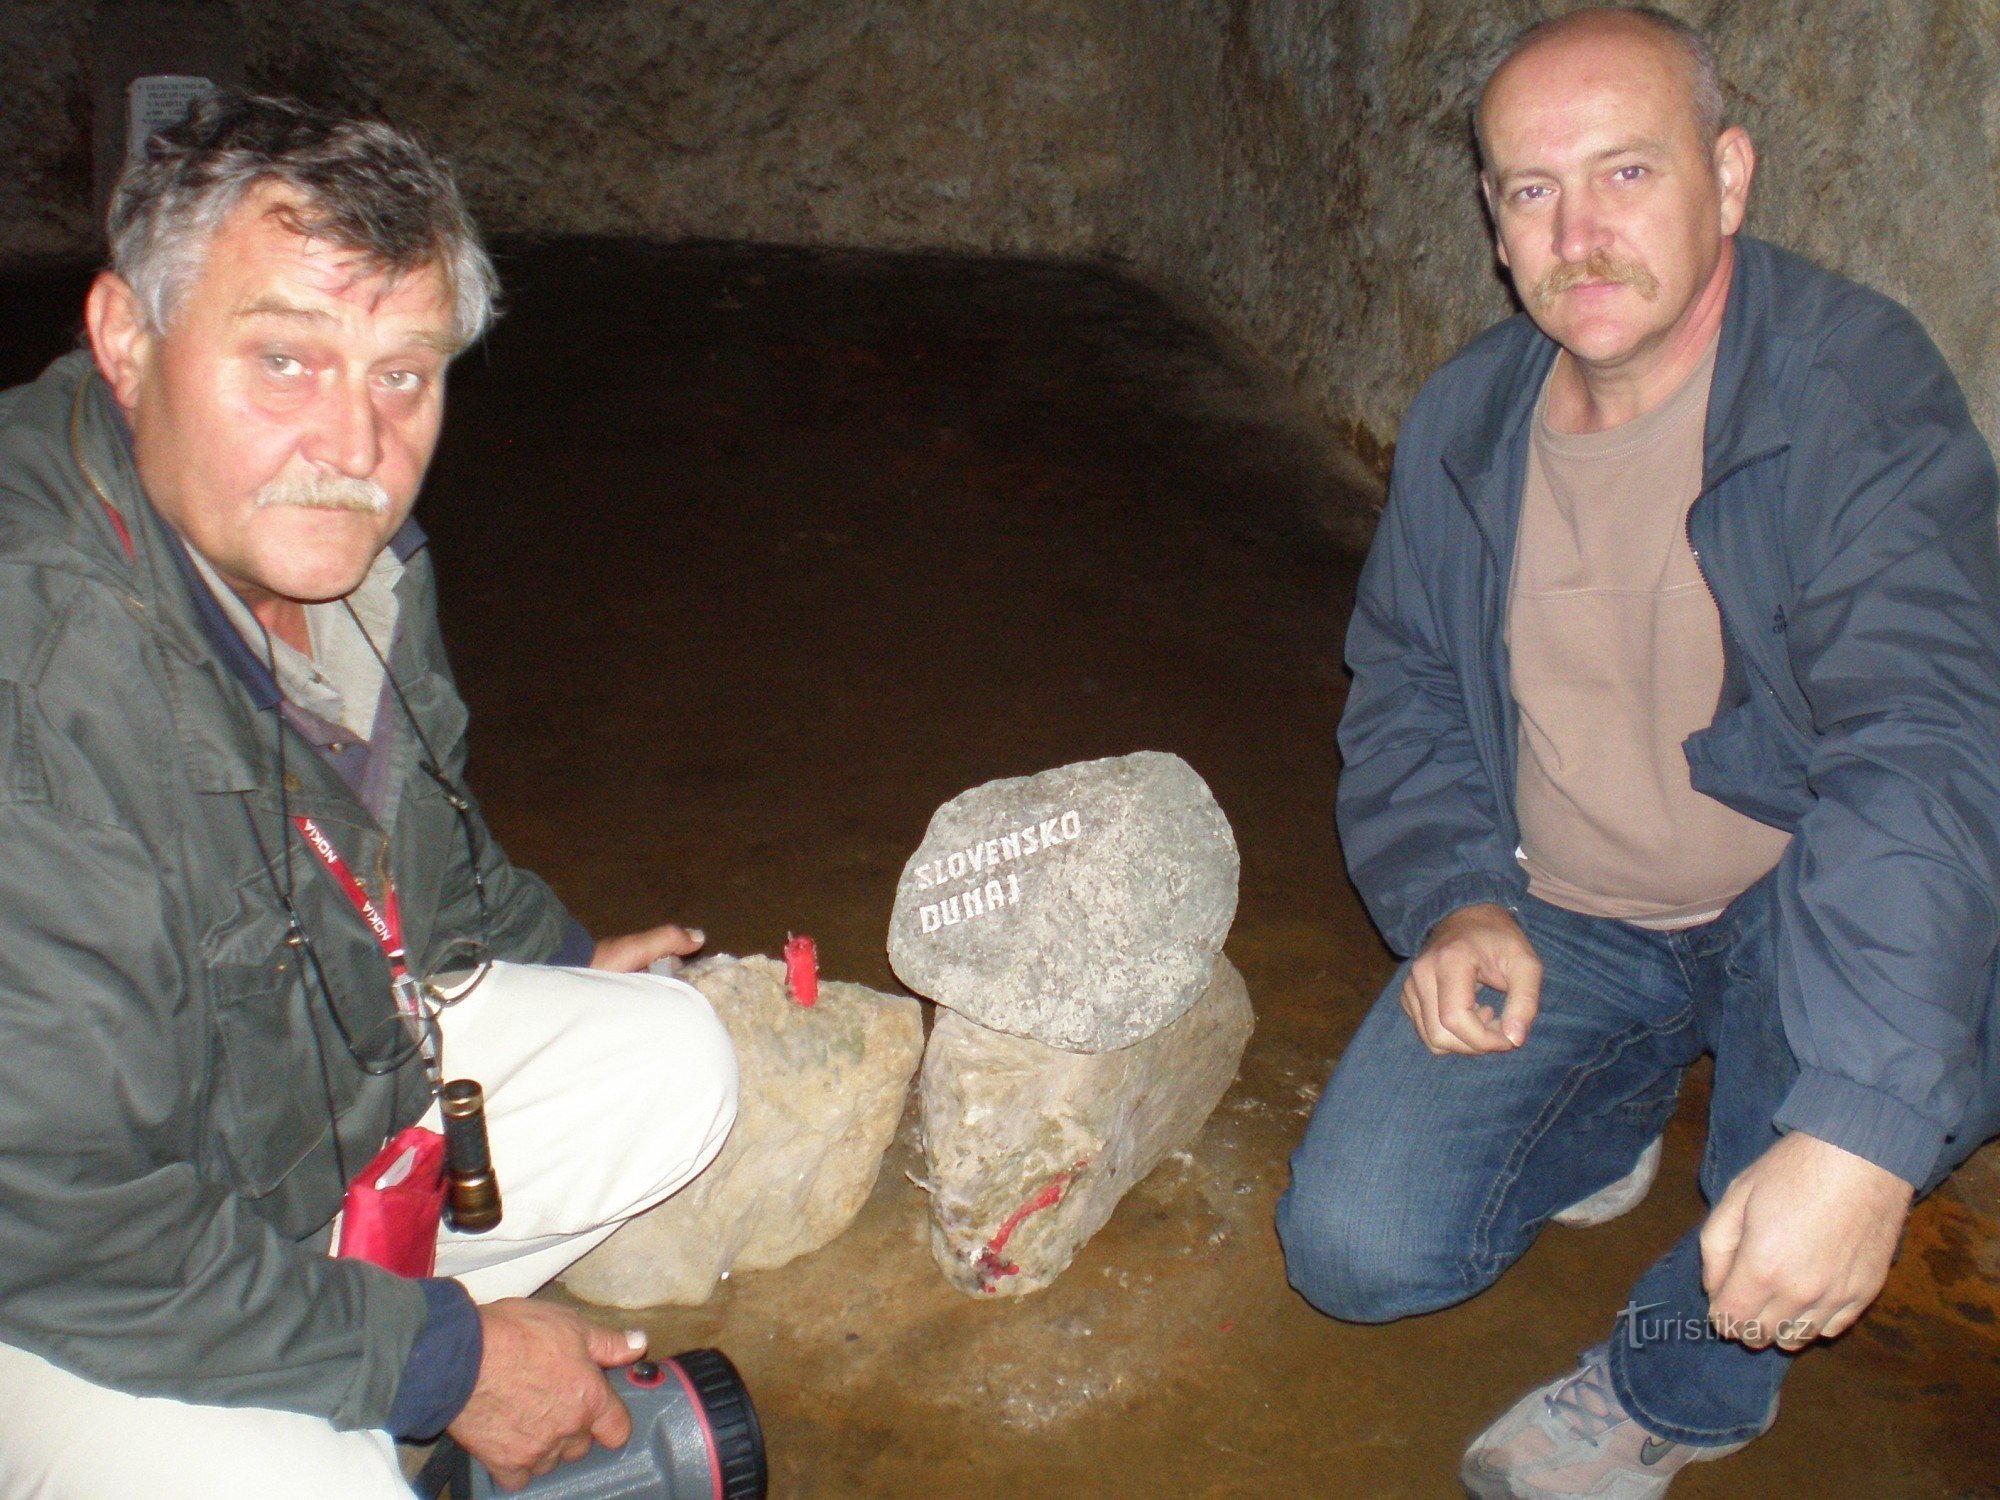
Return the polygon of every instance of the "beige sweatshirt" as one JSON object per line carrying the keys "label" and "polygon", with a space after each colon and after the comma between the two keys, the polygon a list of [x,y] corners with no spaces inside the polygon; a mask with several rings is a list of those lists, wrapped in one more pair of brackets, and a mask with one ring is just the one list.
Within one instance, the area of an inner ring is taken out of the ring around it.
{"label": "beige sweatshirt", "polygon": [[1713,721],[1723,675],[1720,617],[1688,543],[1684,519],[1701,486],[1705,419],[1716,352],[1712,344],[1703,362],[1661,406],[1613,429],[1583,435],[1554,432],[1546,422],[1547,386],[1535,411],[1507,622],[1512,691],[1520,712],[1516,804],[1521,831],[1521,858],[1533,894],[1558,906],[1653,927],[1676,927],[1707,919],[1775,865],[1790,837],[1691,789],[1682,740]]}

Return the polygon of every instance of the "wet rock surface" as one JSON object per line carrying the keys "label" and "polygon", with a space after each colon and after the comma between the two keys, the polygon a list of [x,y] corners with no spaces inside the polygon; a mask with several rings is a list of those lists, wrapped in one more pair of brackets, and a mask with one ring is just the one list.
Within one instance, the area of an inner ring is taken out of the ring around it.
{"label": "wet rock surface", "polygon": [[955,1014],[940,1013],[926,1052],[919,1091],[934,1258],[952,1285],[972,1295],[1022,1295],[1048,1287],[1106,1222],[1127,1191],[1199,1132],[1232,1082],[1254,1023],[1244,980],[1226,958],[1216,959],[1212,981],[1195,1005],[1159,1032],[1116,1052],[1082,1055],[992,1031]]}
{"label": "wet rock surface", "polygon": [[1239,858],[1231,828],[1208,787],[1187,763],[1171,753],[1140,752],[989,783],[963,793],[939,808],[898,884],[888,939],[889,962],[907,986],[981,1026],[1073,1051],[1097,1053],[1133,1045],[1179,1019],[1207,989],[1237,905]]}
{"label": "wet rock surface", "polygon": [[695,1181],[656,1208],[633,1219],[562,1276],[570,1293],[595,1304],[625,1308],[705,1302],[722,1276],[736,1269],[775,1269],[827,1244],[847,1228],[873,1188],[881,1160],[900,1119],[924,1043],[918,1003],[849,983],[821,981],[818,1001],[811,1009],[795,1004],[786,991],[784,965],[768,957],[710,959],[681,974],[710,1000],[735,1043],[739,1067],[738,1118],[719,1156]]}

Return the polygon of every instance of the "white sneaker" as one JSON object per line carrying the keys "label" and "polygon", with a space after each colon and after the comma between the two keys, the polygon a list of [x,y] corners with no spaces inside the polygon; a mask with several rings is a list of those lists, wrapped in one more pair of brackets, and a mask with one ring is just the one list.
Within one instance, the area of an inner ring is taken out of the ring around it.
{"label": "white sneaker", "polygon": [[[1655,1437],[1630,1417],[1611,1388],[1605,1345],[1585,1353],[1580,1371],[1531,1391],[1473,1442],[1461,1465],[1460,1482],[1473,1500],[1556,1500],[1587,1496],[1597,1500],[1660,1500],[1676,1474],[1689,1463],[1717,1460],[1739,1451],[1747,1442],[1700,1447]],[[1774,1403],[1766,1430],[1777,1411]]]}
{"label": "white sneaker", "polygon": [[1589,1227],[1607,1222],[1624,1214],[1639,1204],[1647,1194],[1656,1176],[1663,1152],[1663,1137],[1658,1137],[1640,1153],[1632,1170],[1623,1177],[1555,1214],[1552,1222],[1569,1227]]}

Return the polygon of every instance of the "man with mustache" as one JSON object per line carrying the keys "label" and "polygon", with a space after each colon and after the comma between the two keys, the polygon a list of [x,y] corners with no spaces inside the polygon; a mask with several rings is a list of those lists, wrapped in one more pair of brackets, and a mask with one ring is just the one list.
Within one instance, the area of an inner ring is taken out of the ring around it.
{"label": "man with mustache", "polygon": [[[688,985],[633,972],[701,942],[673,924],[594,944],[544,883],[507,861],[463,784],[465,717],[439,639],[429,552],[410,514],[439,433],[448,363],[484,331],[495,275],[447,173],[407,135],[278,100],[224,94],[204,103],[126,173],[111,208],[112,264],[87,295],[87,346],[0,399],[0,1319],[0,1496],[407,1498],[391,1437],[451,1432],[509,1488],[630,1431],[602,1370],[638,1359],[645,1337],[601,1328],[525,1295],[708,1163],[734,1119],[735,1059],[717,1018]],[[434,1110],[438,1074],[483,1083],[503,1213],[496,1228],[438,1236],[435,1276],[410,1280],[333,1250],[346,1189],[401,1169],[368,1164],[391,1136]]]}
{"label": "man with mustache", "polygon": [[1581,10],[1527,32],[1487,80],[1476,116],[1486,206],[1524,314],[1486,333],[1432,379],[1404,420],[1388,504],[1362,580],[1346,650],[1355,677],[1341,728],[1340,831],[1354,881],[1404,965],[1345,1051],[1295,1159],[1278,1221],[1293,1285],[1332,1316],[1370,1323],[1443,1308],[1490,1286],[1550,1221],[1591,1225],[1631,1208],[1649,1187],[1684,1068],[1706,1051],[1716,1059],[1701,1184],[1712,1210],[1641,1277],[1609,1338],[1474,1439],[1460,1477],[1474,1496],[1659,1496],[1686,1463],[1724,1457],[1768,1429],[1796,1351],[1850,1327],[1881,1289],[1910,1204],[2000,1128],[2000,1040],[1995,959],[2000,843],[2000,574],[1994,462],[1949,371],[1914,320],[1894,303],[1740,233],[1756,159],[1744,131],[1725,127],[1713,57],[1698,33],[1654,10]]}

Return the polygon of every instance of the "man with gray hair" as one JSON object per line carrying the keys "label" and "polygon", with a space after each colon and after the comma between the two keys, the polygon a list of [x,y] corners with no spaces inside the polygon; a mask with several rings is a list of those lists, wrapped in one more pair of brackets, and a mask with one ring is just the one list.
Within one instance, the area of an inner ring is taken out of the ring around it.
{"label": "man with gray hair", "polygon": [[1449,1306],[1489,1286],[1553,1221],[1588,1226],[1627,1210],[1648,1190],[1684,1069],[1706,1051],[1715,1063],[1701,1186],[1712,1210],[1639,1280],[1609,1339],[1475,1438],[1460,1473],[1475,1497],[1658,1497],[1686,1463],[1725,1457],[1769,1428],[1795,1352],[1849,1328],[1881,1289],[1909,1207],[2000,1127],[2000,559],[1994,462],[1938,352],[1902,307],[1741,233],[1755,159],[1748,135],[1725,125],[1713,57],[1697,32],[1653,9],[1588,8],[1533,29],[1488,78],[1476,113],[1485,204],[1524,313],[1487,332],[1431,379],[1402,424],[1389,502],[1363,575],[1346,649],[1355,677],[1341,727],[1340,829],[1353,880],[1404,965],[1345,1051],[1296,1156],[1278,1221],[1293,1285],[1332,1316],[1373,1323]]}
{"label": "man with gray hair", "polygon": [[[410,513],[440,429],[447,364],[487,326],[495,276],[447,173],[409,136],[277,100],[225,93],[155,140],[120,184],[110,216],[113,262],[87,296],[87,345],[0,402],[0,1106],[0,1495],[95,1500],[129,1493],[188,1498],[405,1496],[391,1438],[451,1432],[509,1489],[630,1430],[601,1370],[640,1358],[644,1335],[603,1330],[525,1294],[707,1165],[734,1120],[735,1058],[716,1016],[690,986],[637,971],[700,946],[700,935],[672,925],[594,944],[545,884],[507,861],[463,782],[465,717],[438,636],[430,559]],[[368,1196],[408,1167],[377,1152],[422,1118],[447,1076],[483,1083],[504,1213],[486,1233],[426,1228],[392,1259],[436,1262],[431,1277],[391,1275],[346,1243]]]}

